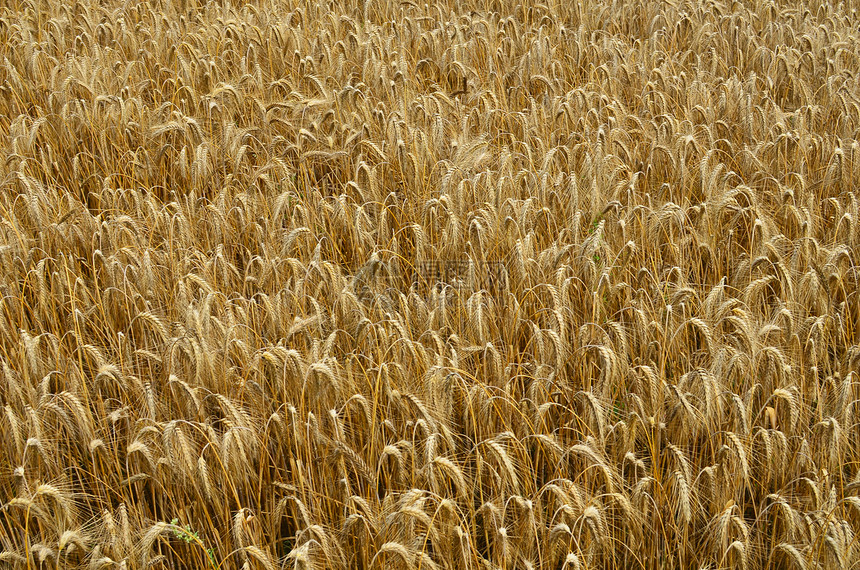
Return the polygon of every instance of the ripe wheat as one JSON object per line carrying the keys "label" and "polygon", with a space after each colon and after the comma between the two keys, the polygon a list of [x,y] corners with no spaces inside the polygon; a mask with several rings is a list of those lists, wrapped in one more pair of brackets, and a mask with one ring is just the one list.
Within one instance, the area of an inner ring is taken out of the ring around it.
{"label": "ripe wheat", "polygon": [[13,568],[276,568],[331,569],[856,568],[860,562],[860,379],[858,373],[860,214],[860,18],[849,2],[793,1],[515,2],[509,0],[328,2],[291,0],[143,2],[13,0],[0,8],[0,566]]}

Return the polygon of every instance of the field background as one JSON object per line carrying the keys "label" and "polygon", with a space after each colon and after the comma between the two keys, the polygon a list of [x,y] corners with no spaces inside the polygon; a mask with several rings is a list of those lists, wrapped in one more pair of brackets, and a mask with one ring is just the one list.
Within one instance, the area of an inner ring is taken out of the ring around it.
{"label": "field background", "polygon": [[272,568],[331,569],[860,568],[860,415],[858,261],[860,238],[860,19],[852,2],[699,0],[671,2],[351,1],[3,1],[0,6],[0,566],[17,569]]}

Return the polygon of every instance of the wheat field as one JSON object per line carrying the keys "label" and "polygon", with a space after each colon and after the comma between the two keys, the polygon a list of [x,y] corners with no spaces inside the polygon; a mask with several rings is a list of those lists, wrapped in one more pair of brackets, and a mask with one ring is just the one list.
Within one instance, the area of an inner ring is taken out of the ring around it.
{"label": "wheat field", "polygon": [[860,275],[860,18],[852,2],[766,0],[564,1],[462,0],[232,0],[4,0],[0,12],[0,565],[12,569],[547,569],[860,569]]}

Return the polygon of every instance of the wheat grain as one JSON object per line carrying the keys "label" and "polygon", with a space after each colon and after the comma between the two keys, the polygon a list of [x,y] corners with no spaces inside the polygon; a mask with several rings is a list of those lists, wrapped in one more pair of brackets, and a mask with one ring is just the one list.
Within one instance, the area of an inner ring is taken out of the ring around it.
{"label": "wheat grain", "polygon": [[[0,317],[0,464],[11,466],[0,487],[7,524],[0,528],[3,563],[64,568],[239,563],[245,567],[348,568],[384,565],[430,568],[631,567],[849,567],[857,559],[856,464],[857,275],[853,265],[860,234],[857,84],[858,30],[850,5],[823,3],[651,3],[374,2],[236,3],[48,4],[24,0],[0,14]],[[163,526],[175,517],[187,522],[200,539],[195,552]]]}

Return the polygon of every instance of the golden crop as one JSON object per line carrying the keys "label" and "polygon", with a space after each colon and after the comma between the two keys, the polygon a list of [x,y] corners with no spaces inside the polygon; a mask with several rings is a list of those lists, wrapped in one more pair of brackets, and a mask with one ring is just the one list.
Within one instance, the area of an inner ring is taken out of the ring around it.
{"label": "golden crop", "polygon": [[16,569],[276,568],[327,569],[860,569],[860,306],[857,263],[860,252],[860,18],[852,2],[765,0],[568,1],[222,0],[6,0],[0,4],[0,566]]}

